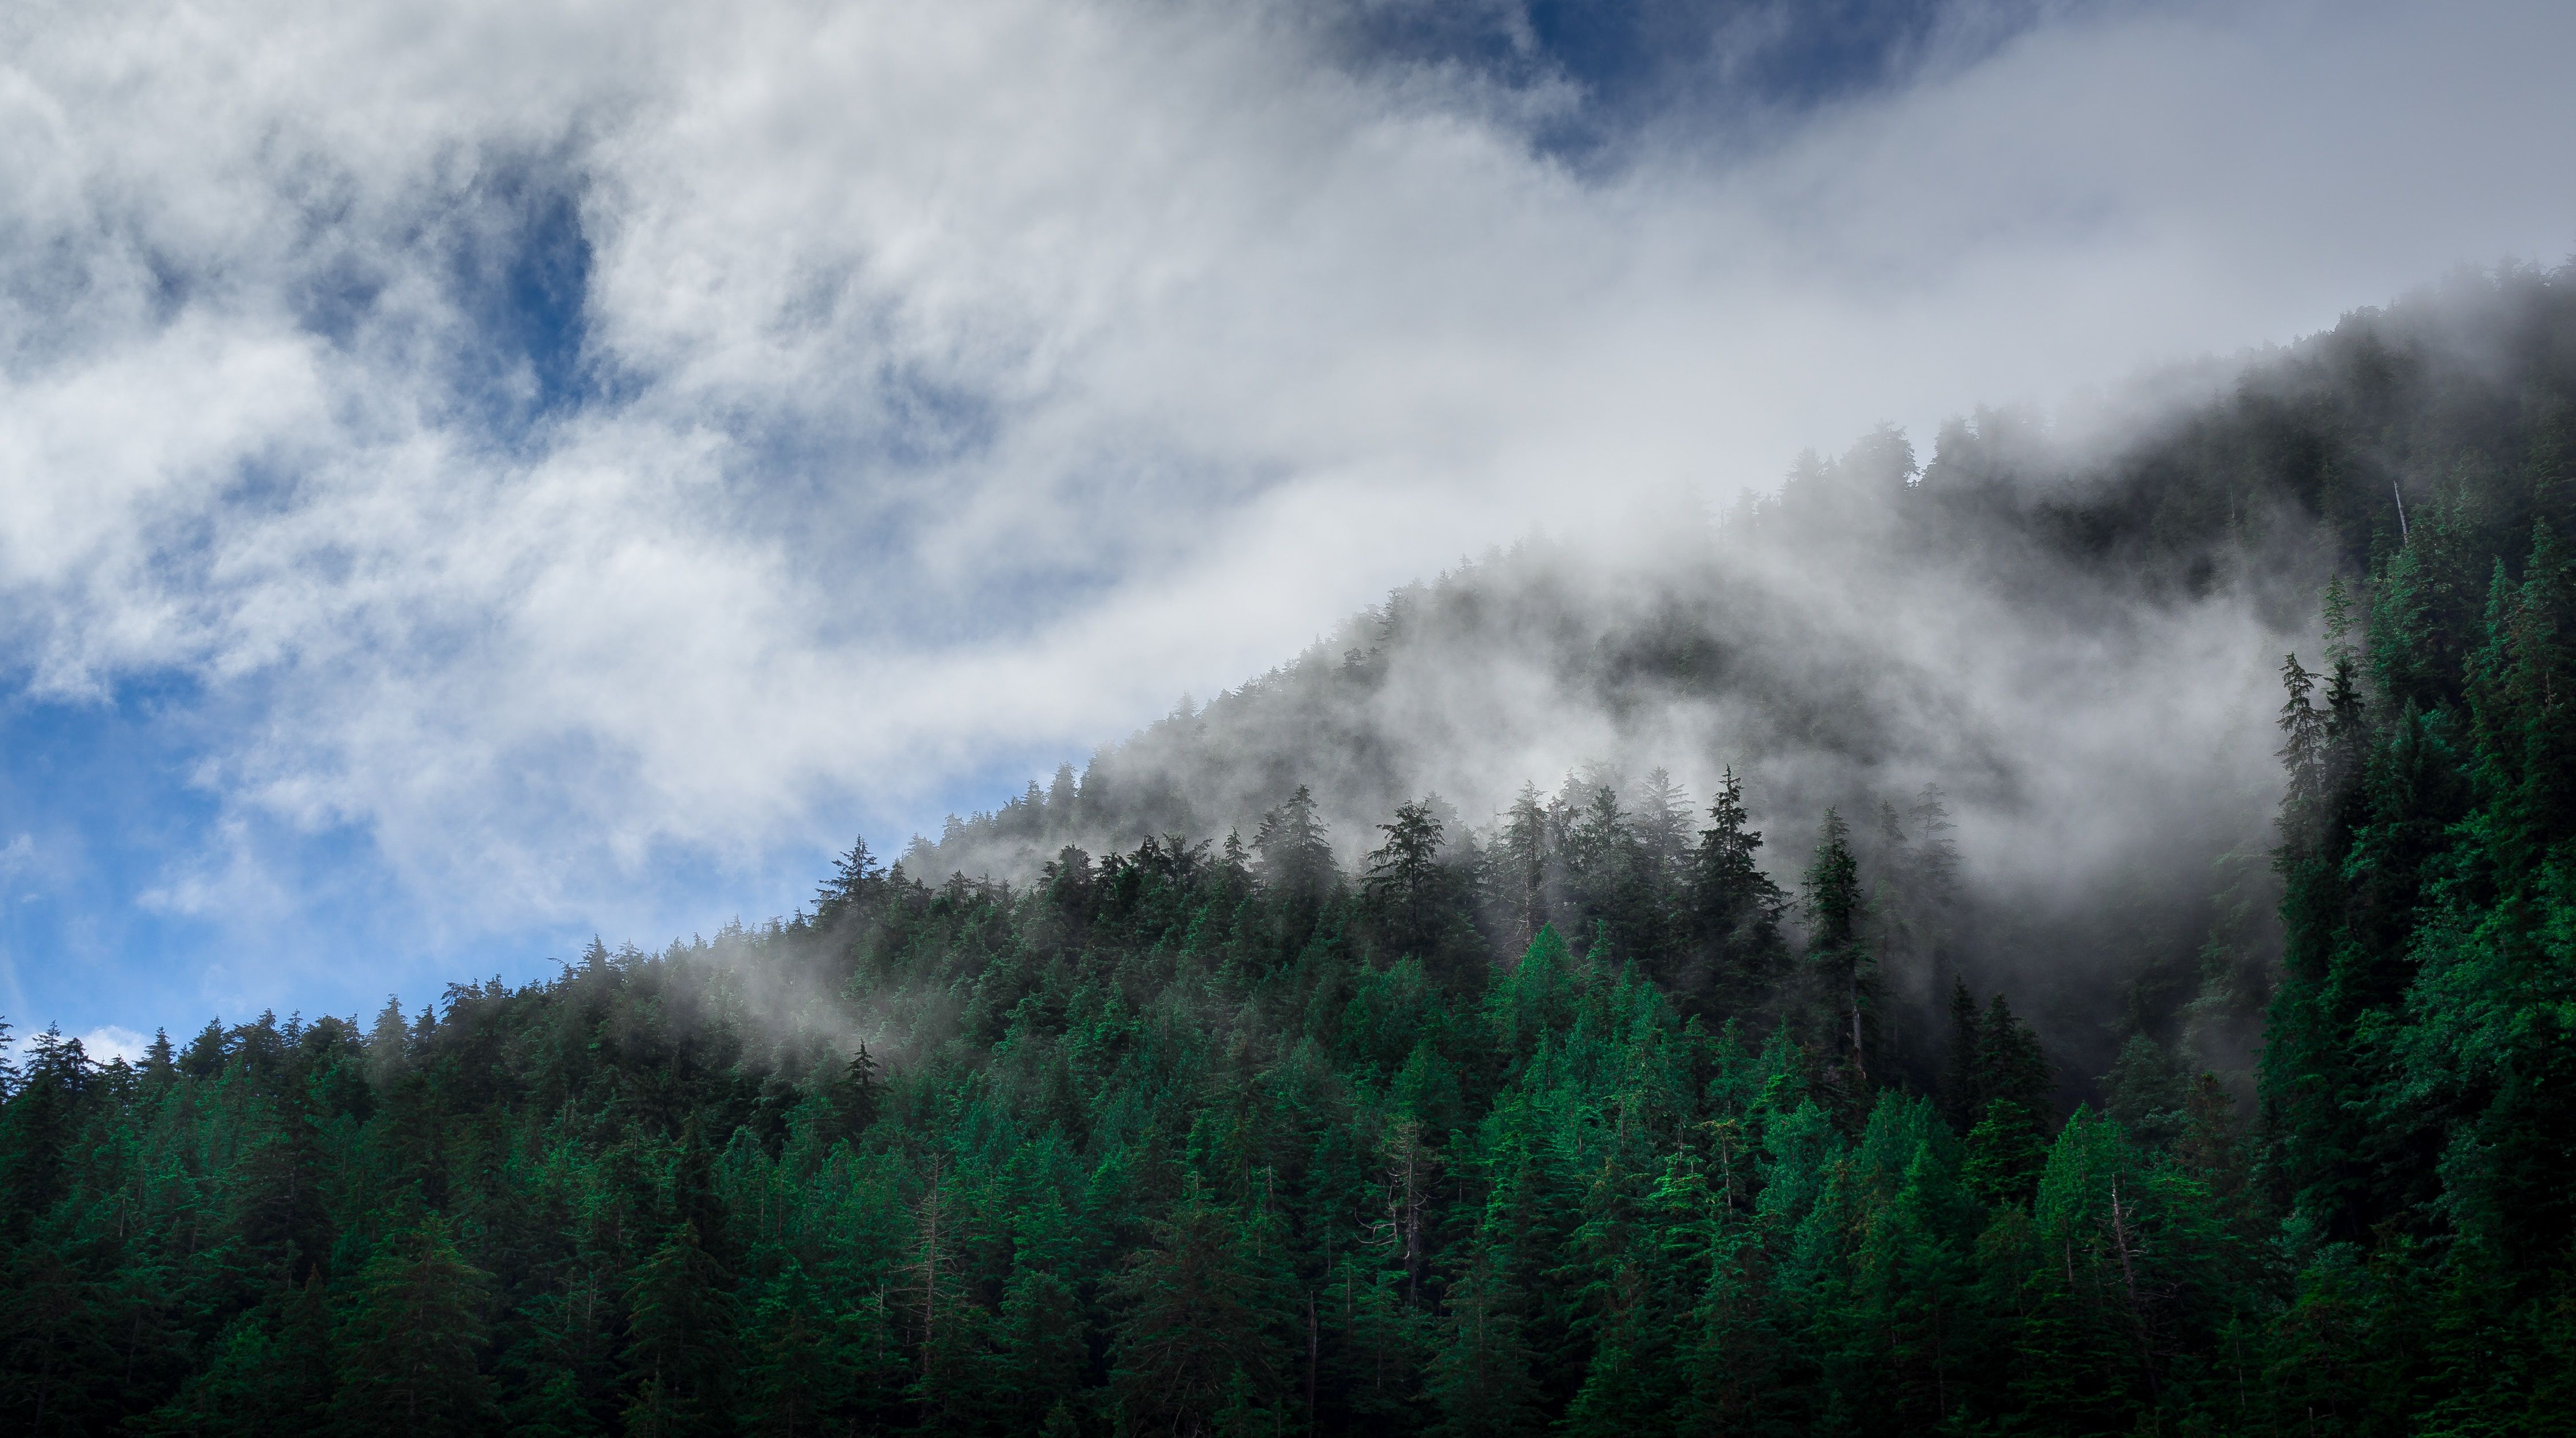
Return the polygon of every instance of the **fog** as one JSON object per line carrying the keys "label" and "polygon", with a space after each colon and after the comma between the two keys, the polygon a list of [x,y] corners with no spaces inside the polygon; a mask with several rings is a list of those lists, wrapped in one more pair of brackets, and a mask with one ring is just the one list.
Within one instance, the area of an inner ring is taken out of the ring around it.
{"label": "fog", "polygon": [[[1356,869],[1398,802],[1433,794],[1450,806],[1459,838],[1490,843],[1503,811],[1530,781],[1578,806],[1608,782],[1633,811],[1649,771],[1668,770],[1703,810],[1726,767],[1744,776],[1775,876],[1794,891],[1824,809],[1836,805],[1867,837],[1882,802],[1904,809],[1927,784],[1943,790],[1975,912],[1975,977],[2105,1028],[2118,1017],[2103,991],[2199,947],[2221,855],[2265,849],[2279,782],[2272,722],[2282,653],[2314,646],[2314,595],[2330,570],[2289,526],[2223,558],[2239,570],[2195,593],[2161,592],[2149,575],[2068,563],[2007,520],[1987,530],[1917,513],[1903,472],[1869,473],[1883,437],[1831,472],[1810,473],[1756,515],[1663,526],[1634,548],[1530,543],[1396,592],[1288,665],[1102,751],[1086,769],[1076,807],[988,817],[905,853],[913,876],[935,882],[953,870],[1025,881],[1064,844],[1124,849],[1150,834],[1251,838],[1263,812],[1305,784],[1317,799],[1346,866]],[[2059,1034],[2082,1049],[2099,1035]]]}
{"label": "fog", "polygon": [[[1357,701],[1379,730],[1440,713],[1399,767],[1476,817],[1513,786],[1585,763],[1668,764],[1692,785],[1741,756],[1787,853],[1816,798],[1941,779],[1958,797],[1978,872],[2045,889],[2051,863],[2116,864],[2068,777],[2099,770],[2152,797],[2171,775],[2114,736],[2165,722],[2214,747],[2262,624],[2210,603],[1989,642],[1974,576],[1916,573],[1905,590],[1811,584],[1789,550],[1704,565],[1686,526],[1887,418],[1925,444],[1948,414],[2118,382],[2142,364],[2287,339],[2466,257],[2545,253],[2576,230],[2576,202],[2546,183],[2571,119],[2559,7],[1949,7],[1835,84],[1769,87],[1794,10],[1748,6],[1630,89],[1548,53],[1504,5],[1465,42],[1422,38],[1420,7],[1016,3],[556,7],[129,3],[13,6],[0,78],[0,592],[12,710],[53,727],[17,733],[6,846],[23,843],[0,1004],[83,1031],[299,1005],[347,1010],[501,963],[524,976],[596,931],[645,941],[791,907],[851,829],[900,834],[1166,709],[1264,670],[1373,597],[1491,547],[1540,541],[1462,584],[1582,601],[1546,645],[1480,632],[1455,664],[1408,663]],[[1716,605],[1805,612],[1734,659],[1774,688],[1602,708],[1558,651],[1669,601],[1714,635]],[[113,802],[55,759],[123,723],[151,741]],[[1346,843],[1381,815],[1320,772]],[[1847,727],[1945,734],[1855,756]],[[2111,674],[2217,677],[2106,699]],[[2109,725],[2034,738],[2054,705]]]}
{"label": "fog", "polygon": [[1794,893],[1828,807],[1851,820],[1870,883],[1898,883],[1904,847],[1930,837],[1902,817],[1930,790],[1942,796],[1962,892],[1940,954],[1889,955],[1888,979],[1920,1025],[1954,976],[2032,1010],[2079,1085],[2138,1026],[2175,1034],[2221,1071],[2248,1064],[2271,959],[2269,852],[2281,786],[2277,723],[2284,656],[2325,663],[2323,600],[2330,582],[2358,584],[2363,550],[2401,539],[2397,491],[2436,504],[2458,477],[2426,467],[2431,435],[2474,435],[2509,452],[2524,365],[2554,363],[2541,298],[2568,281],[2527,270],[2457,276],[2297,345],[2147,375],[2058,410],[1983,410],[1942,427],[1927,455],[1885,425],[1832,458],[1801,455],[1776,489],[1567,541],[1534,539],[1395,590],[1287,663],[1030,784],[1023,798],[915,839],[902,856],[911,876],[935,884],[954,872],[1026,884],[1066,846],[1119,851],[1150,837],[1246,841],[1296,788],[1312,792],[1346,869],[1356,875],[1398,803],[1435,797],[1456,854],[1498,846],[1507,808],[1531,785],[1569,813],[1606,785],[1636,814],[1660,772],[1703,809],[1728,768],[1743,777],[1773,877]]}

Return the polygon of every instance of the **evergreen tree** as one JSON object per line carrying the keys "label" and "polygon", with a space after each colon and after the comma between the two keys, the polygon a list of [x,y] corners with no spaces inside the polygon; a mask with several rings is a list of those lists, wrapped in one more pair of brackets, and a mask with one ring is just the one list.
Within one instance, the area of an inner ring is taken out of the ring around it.
{"label": "evergreen tree", "polygon": [[1867,1084],[1871,1050],[1872,963],[1859,931],[1864,907],[1858,864],[1850,846],[1850,828],[1836,810],[1827,809],[1816,850],[1803,881],[1804,910],[1808,925],[1809,960],[1820,1000],[1833,1018],[1824,1036],[1859,1083]]}
{"label": "evergreen tree", "polygon": [[1327,896],[1339,880],[1323,822],[1307,786],[1299,785],[1288,801],[1265,814],[1252,846],[1258,857],[1257,872],[1279,905],[1278,943],[1283,953],[1302,948],[1318,919]]}
{"label": "evergreen tree", "polygon": [[1691,809],[1687,794],[1666,769],[1659,767],[1650,770],[1638,791],[1634,824],[1636,842],[1645,867],[1659,888],[1672,889],[1686,883],[1693,852]]}
{"label": "evergreen tree", "polygon": [[1091,1362],[1083,1306],[1074,1289],[1055,1273],[1041,1268],[1016,1272],[1003,1293],[991,1391],[996,1407],[1013,1431],[1037,1431],[1064,1397],[1081,1389]]}
{"label": "evergreen tree", "polygon": [[827,924],[855,911],[862,911],[878,894],[886,882],[886,875],[862,836],[855,839],[851,849],[836,858],[832,877],[816,892],[817,922]]}
{"label": "evergreen tree", "polygon": [[482,1367],[489,1336],[484,1311],[492,1278],[457,1253],[446,1221],[433,1214],[389,1236],[360,1271],[341,1351],[341,1371],[334,1409],[341,1425],[351,1431],[399,1431],[424,1435],[481,1433],[498,1417],[490,1380]]}
{"label": "evergreen tree", "polygon": [[1552,854],[1550,824],[1536,785],[1525,782],[1507,813],[1493,871],[1497,901],[1503,912],[1506,947],[1524,948],[1551,919],[1547,883]]}
{"label": "evergreen tree", "polygon": [[[2285,667],[2278,955],[2265,946],[2266,874],[2232,854],[2202,896],[2082,895],[2120,942],[2052,976],[2049,1045],[1999,996],[1979,1007],[1961,971],[2038,972],[2061,928],[1960,892],[1941,795],[1881,806],[1874,839],[1830,826],[1803,894],[1807,964],[1789,966],[1738,775],[1726,774],[1676,896],[1679,791],[1583,770],[1552,801],[1529,787],[1485,837],[1406,804],[1353,892],[1338,882],[1311,793],[1280,807],[1256,849],[1157,835],[1093,859],[1074,834],[1162,831],[1207,776],[1119,751],[954,833],[1058,854],[1033,885],[970,878],[934,843],[889,869],[854,847],[813,916],[726,929],[652,953],[597,942],[544,982],[459,984],[419,1012],[222,1024],[107,1064],[53,1029],[14,1049],[0,1103],[0,1432],[288,1433],[292,1431],[1178,1433],[2557,1433],[2576,1402],[2576,1041],[2576,899],[2576,578],[2563,549],[2576,506],[2575,300],[2563,276],[2496,280],[2540,318],[2485,357],[2512,385],[2448,369],[2424,344],[2325,346],[2034,508],[2035,427],[1990,413],[1951,426],[1919,484],[1886,436],[1810,471],[1746,524],[1864,523],[1942,557],[2000,535],[2031,555],[2199,594],[2252,556],[2229,526],[2296,523],[2362,582],[2328,590],[2323,663]],[[1621,684],[1765,661],[1682,625],[1601,636]],[[1407,598],[1403,642],[1427,642],[1491,591]],[[1355,797],[1403,768],[1362,738],[1335,777]],[[1952,994],[1944,1054],[1906,1027],[1917,990]],[[2057,1121],[2057,1063],[2082,1060],[2101,1104]],[[1389,678],[1393,640],[1329,676],[1336,699]],[[1808,716],[1864,765],[1878,714]],[[2414,511],[2409,530],[2380,523],[2392,466]]]}
{"label": "evergreen tree", "polygon": [[1429,1366],[1428,1388],[1442,1418],[1437,1431],[1444,1438],[1514,1438],[1539,1431],[1537,1393],[1530,1375],[1530,1356],[1518,1309],[1520,1300],[1489,1255],[1479,1253],[1449,1290],[1442,1345]]}
{"label": "evergreen tree", "polygon": [[1964,1135],[1983,1115],[1985,1066],[1981,1049],[1982,1026],[1980,1012],[1964,980],[1954,980],[1950,999],[1948,1037],[1939,1089],[1940,1110],[1954,1130]]}
{"label": "evergreen tree", "polygon": [[754,1309],[750,1328],[752,1361],[748,1370],[750,1432],[784,1438],[828,1432],[848,1399],[853,1377],[835,1325],[826,1317],[801,1265],[788,1256]]}
{"label": "evergreen tree", "polygon": [[1282,1296],[1271,1290],[1243,1232],[1242,1218],[1213,1202],[1192,1178],[1167,1218],[1152,1224],[1150,1245],[1135,1252],[1109,1289],[1121,1312],[1111,1350],[1113,1387],[1131,1422],[1174,1432],[1203,1431],[1243,1384],[1259,1404],[1274,1402],[1285,1390],[1287,1354]]}
{"label": "evergreen tree", "polygon": [[1395,952],[1429,959],[1439,942],[1447,898],[1447,878],[1437,862],[1444,831],[1428,800],[1400,805],[1392,822],[1379,826],[1386,842],[1368,855],[1363,890],[1368,905]]}
{"label": "evergreen tree", "polygon": [[629,1335],[625,1361],[631,1391],[622,1416],[629,1434],[686,1435],[718,1433],[729,1425],[737,1319],[733,1278],[707,1250],[694,1224],[684,1222],[671,1229],[635,1270],[626,1293]]}
{"label": "evergreen tree", "polygon": [[2041,1171],[2051,1128],[2049,1095],[2055,1088],[2055,1078],[2035,1036],[2014,1014],[2000,992],[1993,997],[1976,1034],[1977,1069],[1973,1089],[1980,1102],[1979,1118],[1967,1135],[1963,1175],[1969,1186],[1991,1202],[2008,1203],[2026,1200]]}
{"label": "evergreen tree", "polygon": [[1691,906],[1702,968],[1681,985],[1684,993],[1725,1012],[1744,1012],[1756,1007],[1776,980],[1779,966],[1778,919],[1787,906],[1786,896],[1757,863],[1763,835],[1750,827],[1741,777],[1730,766],[1709,809],[1710,827],[1701,832],[1692,867]]}

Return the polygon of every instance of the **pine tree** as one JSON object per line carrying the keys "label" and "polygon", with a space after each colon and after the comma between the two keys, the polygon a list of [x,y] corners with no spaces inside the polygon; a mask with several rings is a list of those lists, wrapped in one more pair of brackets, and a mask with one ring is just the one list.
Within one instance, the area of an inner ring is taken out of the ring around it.
{"label": "pine tree", "polygon": [[1136,1252],[1110,1285],[1110,1294],[1121,1313],[1111,1350],[1113,1386],[1130,1421],[1170,1431],[1191,1432],[1211,1422],[1242,1381],[1263,1404],[1285,1392],[1288,1350],[1279,1332],[1285,1327],[1282,1296],[1272,1291],[1247,1242],[1239,1217],[1210,1200],[1193,1175],[1167,1217],[1151,1225],[1151,1245]]}
{"label": "pine tree", "polygon": [[2130,1034],[2102,1083],[2105,1112],[2137,1141],[2154,1146],[2169,1146],[2179,1137],[2185,1122],[2186,1080],[2181,1067],[2163,1045],[2144,1032]]}
{"label": "pine tree", "polygon": [[1441,1346],[1429,1364],[1427,1388],[1442,1418],[1436,1431],[1443,1438],[1515,1438],[1537,1432],[1541,1426],[1537,1392],[1530,1375],[1531,1360],[1519,1309],[1521,1300],[1490,1254],[1479,1251],[1448,1292]]}
{"label": "pine tree", "polygon": [[339,1382],[339,1362],[335,1320],[319,1267],[307,1273],[293,1300],[283,1306],[278,1325],[279,1333],[274,1352],[279,1381],[273,1416],[281,1424],[322,1425],[330,1419]]}
{"label": "pine tree", "polygon": [[899,1275],[905,1299],[918,1319],[918,1359],[910,1389],[911,1399],[927,1418],[942,1422],[963,1416],[977,1401],[974,1365],[979,1346],[981,1312],[967,1300],[960,1276],[961,1246],[952,1175],[946,1154],[933,1150],[919,1201],[914,1207],[910,1258]]}
{"label": "pine tree", "polygon": [[990,1390],[996,1410],[1013,1431],[1037,1431],[1057,1404],[1082,1387],[1091,1361],[1082,1301],[1065,1279],[1041,1267],[1016,1272],[1004,1290]]}
{"label": "pine tree", "polygon": [[367,1040],[368,1072],[371,1083],[381,1090],[395,1082],[408,1068],[409,1027],[404,1018],[398,996],[388,995],[387,1003],[375,1019]]}
{"label": "pine tree", "polygon": [[623,1416],[629,1434],[696,1435],[720,1432],[730,1415],[737,1320],[732,1277],[706,1249],[694,1224],[684,1222],[671,1229],[635,1271],[627,1289],[628,1331],[625,1365],[632,1388]]}
{"label": "pine tree", "polygon": [[2013,1014],[2005,997],[1997,992],[1978,1027],[1975,1048],[1979,1063],[1974,1088],[1981,1104],[1978,1120],[1966,1137],[1963,1178],[1971,1189],[1990,1202],[2005,1203],[2026,1201],[2044,1165],[2050,1128],[2050,1097],[2056,1085],[2054,1074],[2034,1033]]}
{"label": "pine tree", "polygon": [[1288,801],[1265,814],[1252,846],[1258,857],[1257,874],[1280,906],[1276,939],[1283,957],[1302,948],[1315,927],[1323,902],[1339,879],[1326,831],[1308,787],[1299,785]]}
{"label": "pine tree", "polygon": [[351,1431],[398,1431],[414,1434],[480,1434],[499,1416],[489,1379],[481,1367],[489,1335],[483,1314],[492,1278],[458,1254],[445,1219],[431,1215],[387,1237],[359,1274],[342,1350],[340,1382],[334,1406],[340,1424]]}
{"label": "pine tree", "polygon": [[[176,1077],[175,1050],[166,1028],[156,1028],[154,1038],[146,1049],[142,1070],[147,1080],[162,1086]],[[13,1072],[0,1063],[0,1098],[6,1098]],[[0,1022],[0,1047],[6,1047],[7,1026]]]}
{"label": "pine tree", "polygon": [[1506,814],[1503,833],[1492,870],[1496,901],[1503,913],[1503,926],[1507,948],[1525,948],[1551,919],[1547,882],[1552,855],[1548,817],[1536,785],[1525,782]]}
{"label": "pine tree", "polygon": [[1266,813],[1252,846],[1259,859],[1259,873],[1264,882],[1281,893],[1316,900],[1333,875],[1333,863],[1324,825],[1317,815],[1315,803],[1307,786],[1300,785],[1286,802]]}
{"label": "pine tree", "polygon": [[[1610,932],[1621,958],[1636,957],[1653,930],[1646,905],[1645,859],[1612,783],[1593,784],[1572,825],[1564,848],[1572,898],[1587,930]],[[1594,956],[1596,964],[1608,956]]]}
{"label": "pine tree", "polygon": [[1766,997],[1779,968],[1778,921],[1787,904],[1785,893],[1759,866],[1757,856],[1764,838],[1750,826],[1741,776],[1728,767],[1709,811],[1710,827],[1702,831],[1692,860],[1690,909],[1703,969],[1682,984],[1683,991],[1723,1013],[1740,1014],[1752,1010]]}
{"label": "pine tree", "polygon": [[2292,654],[2286,655],[2280,671],[2286,695],[2277,723],[2285,739],[2278,753],[2288,773],[2288,786],[2283,805],[2283,828],[2286,841],[2295,850],[2315,843],[2314,831],[2325,795],[2327,768],[2327,716],[2316,709],[2312,701],[2317,677]]}
{"label": "pine tree", "polygon": [[1955,1132],[1966,1134],[1982,1116],[1985,1096],[1983,1092],[1984,1066],[1981,1050],[1981,1014],[1964,980],[1954,980],[1950,1001],[1948,1038],[1939,1089],[1940,1110]]}
{"label": "pine tree", "polygon": [[1445,830],[1432,811],[1432,799],[1400,805],[1391,823],[1378,826],[1386,842],[1368,855],[1362,893],[1395,952],[1430,959],[1438,943],[1448,884],[1437,860]]}
{"label": "pine tree", "polygon": [[1639,851],[1650,872],[1664,885],[1683,882],[1692,857],[1691,810],[1686,791],[1675,782],[1667,769],[1659,767],[1650,770],[1637,792],[1633,827]]}
{"label": "pine tree", "polygon": [[870,851],[862,835],[855,839],[851,849],[836,858],[832,877],[818,890],[816,897],[816,922],[827,925],[855,913],[864,912],[886,885],[887,875]]}
{"label": "pine tree", "polygon": [[866,1044],[862,1041],[831,1089],[830,1100],[841,1136],[855,1138],[876,1121],[881,1094],[877,1065]]}
{"label": "pine tree", "polygon": [[1859,931],[1864,905],[1857,861],[1851,849],[1849,827],[1836,810],[1828,808],[1821,827],[1819,841],[1802,885],[1810,959],[1821,997],[1836,1015],[1827,1033],[1859,1086],[1866,1087],[1871,1056],[1870,1029],[1873,990],[1872,963]]}
{"label": "pine tree", "polygon": [[798,1438],[830,1432],[835,1417],[847,1402],[853,1380],[836,1326],[828,1319],[800,1263],[787,1256],[754,1309],[750,1326],[749,1411],[751,1432],[778,1438]]}

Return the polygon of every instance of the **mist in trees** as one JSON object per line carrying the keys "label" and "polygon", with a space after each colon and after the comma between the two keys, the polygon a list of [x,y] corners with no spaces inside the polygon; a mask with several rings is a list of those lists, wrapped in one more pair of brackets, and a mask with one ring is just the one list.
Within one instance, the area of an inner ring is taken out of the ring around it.
{"label": "mist in trees", "polygon": [[[1348,774],[1295,775],[1306,743],[1230,751],[1265,770],[1227,792],[1139,788],[1134,753],[1110,755],[889,864],[856,843],[795,916],[647,951],[595,943],[544,984],[460,983],[425,1011],[220,1024],[107,1063],[48,1030],[0,1069],[0,1409],[18,1432],[702,1434],[2545,1433],[2576,1419],[2576,1044],[2576,888],[2576,447],[2576,312],[2564,275],[2481,279],[2483,368],[2460,369],[2404,318],[2369,315],[2153,428],[2117,467],[2053,491],[2012,473],[2029,438],[1991,415],[1944,434],[1931,466],[1881,432],[1741,518],[1756,532],[1872,530],[1871,544],[2036,545],[2145,614],[2233,584],[2243,602],[2297,606],[2257,728],[2272,814],[2253,850],[2210,828],[2107,880],[2097,867],[2037,918],[2016,911],[1994,795],[1962,798],[1947,767],[1902,763],[1911,710],[1821,714],[1851,763],[1758,742],[1695,771],[1603,761],[1498,782],[1489,796],[1420,783],[1352,814]],[[2297,534],[2322,578],[2286,599],[2251,568]],[[1001,836],[1032,861],[1015,868],[921,867]],[[2227,804],[2083,816],[2119,826]],[[1188,823],[1255,792],[1241,823]],[[1336,662],[1356,684],[1389,648]],[[2410,519],[2377,506],[2393,472]]]}

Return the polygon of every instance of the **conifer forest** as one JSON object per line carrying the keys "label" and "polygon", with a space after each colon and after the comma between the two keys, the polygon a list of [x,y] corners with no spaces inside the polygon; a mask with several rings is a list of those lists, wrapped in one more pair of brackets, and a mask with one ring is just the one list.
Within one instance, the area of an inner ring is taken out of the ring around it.
{"label": "conifer forest", "polygon": [[[1391,772],[1388,803],[1356,823],[1325,802],[1313,756],[1228,715],[1373,680],[1371,643],[1478,602],[1488,560],[1190,721],[1238,735],[1225,763],[1258,802],[1239,825],[1116,751],[910,849],[856,843],[798,913],[652,949],[596,941],[544,983],[460,982],[417,1011],[216,1021],[104,1063],[58,1032],[22,1034],[0,1088],[0,1428],[20,1434],[1008,1435],[2534,1435],[2576,1432],[2576,270],[2471,273],[2242,365],[2106,454],[2058,459],[1999,411],[1944,428],[1923,460],[1885,429],[1719,525],[1721,545],[1867,521],[1896,556],[2035,555],[2142,613],[2229,585],[2296,612],[2309,643],[2279,656],[2268,829],[2188,867],[2190,893],[2073,895],[2088,918],[2032,928],[1963,878],[1964,817],[1937,783],[1786,809],[1795,776],[1746,751],[1697,793],[1662,772],[1536,774],[1506,810],[1463,814]],[[1677,643],[1635,618],[1620,662],[1672,685],[1731,683],[1724,615]],[[2150,955],[2114,966],[2064,935],[2133,932]],[[1827,717],[1874,745],[1863,682]]]}

